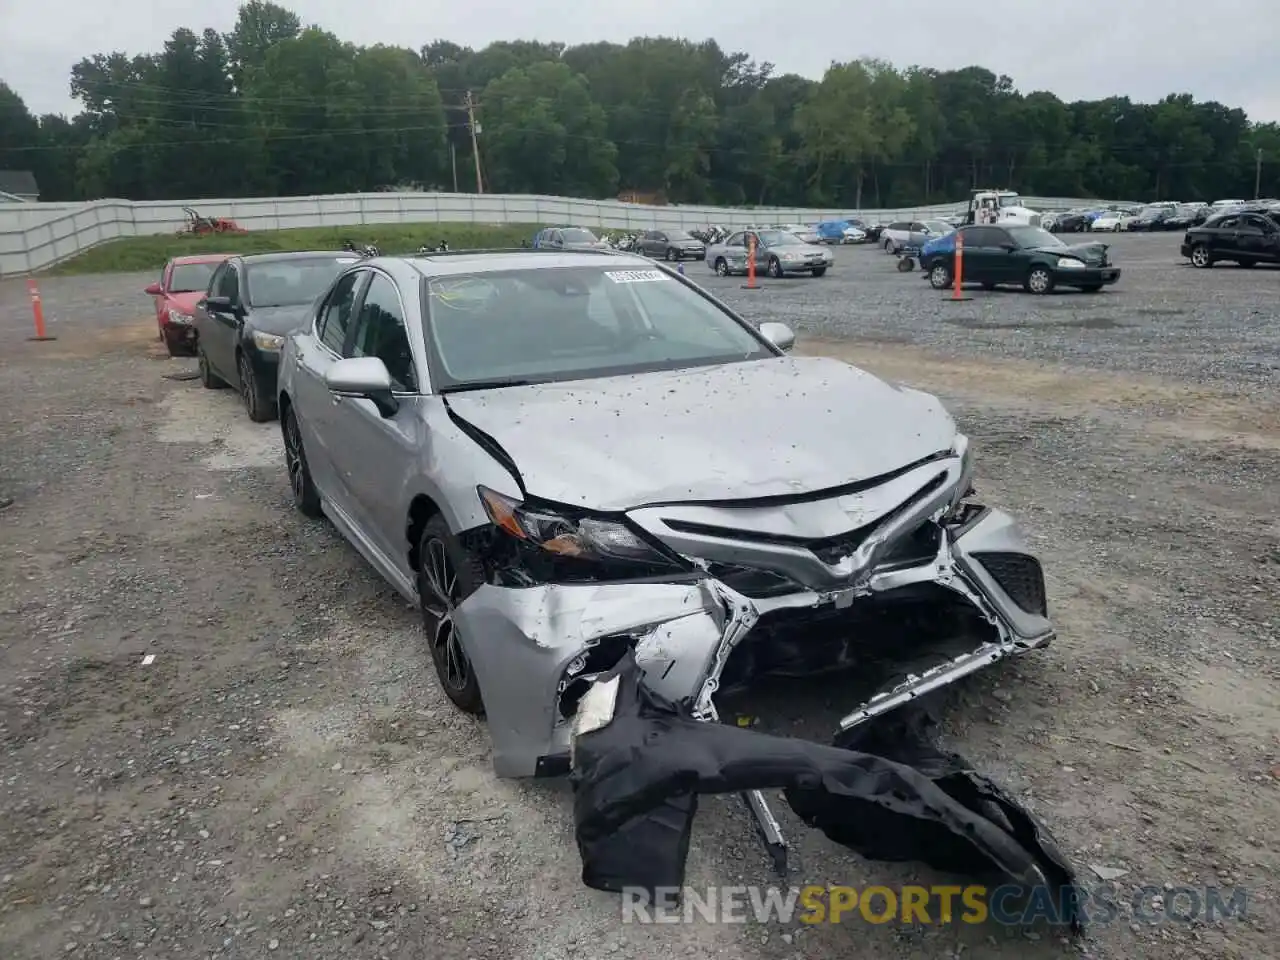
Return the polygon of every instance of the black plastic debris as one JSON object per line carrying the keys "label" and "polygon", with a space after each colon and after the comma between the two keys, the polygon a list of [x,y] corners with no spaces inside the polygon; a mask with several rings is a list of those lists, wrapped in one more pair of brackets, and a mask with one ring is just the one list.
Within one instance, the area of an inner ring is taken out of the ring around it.
{"label": "black plastic debris", "polygon": [[929,719],[920,712],[899,711],[853,729],[840,745],[826,745],[693,719],[684,707],[665,700],[644,685],[642,672],[630,654],[600,680],[619,678],[614,718],[603,728],[577,738],[572,779],[575,796],[576,838],[583,864],[583,882],[592,888],[612,891],[682,887],[696,796],[781,788],[797,816],[838,843],[867,858],[886,862],[917,861],[947,872],[981,878],[996,876],[1029,889],[1046,887],[1065,908],[1063,920],[1080,930],[1074,871],[1042,824],[988,779],[978,774],[959,756],[941,751],[929,739]]}
{"label": "black plastic debris", "polygon": [[163,378],[172,381],[194,381],[199,379],[199,373],[195,371],[182,371],[163,375]]}

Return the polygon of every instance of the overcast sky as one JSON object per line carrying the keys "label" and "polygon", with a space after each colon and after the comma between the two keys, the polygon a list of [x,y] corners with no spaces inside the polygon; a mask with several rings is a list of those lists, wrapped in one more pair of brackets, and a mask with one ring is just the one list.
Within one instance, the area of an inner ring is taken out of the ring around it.
{"label": "overcast sky", "polygon": [[[1253,120],[1280,121],[1280,4],[1273,0],[1067,0],[1061,3],[1008,0],[901,2],[897,0],[807,0],[803,5],[775,0],[672,3],[627,0],[295,0],[283,5],[346,40],[364,44],[380,42],[414,47],[441,38],[477,48],[495,40],[534,39],[572,44],[602,40],[620,42],[639,35],[674,35],[696,40],[713,38],[725,49],[775,63],[779,71],[818,77],[830,62],[872,55],[903,66],[915,63],[945,69],[977,64],[1011,76],[1021,91],[1048,90],[1067,100],[1123,95],[1152,102],[1173,91],[1245,108]],[[82,57],[102,51],[154,52],[177,27],[231,29],[239,0],[0,0],[0,78],[18,91],[34,114],[78,111],[68,92],[69,69]]]}

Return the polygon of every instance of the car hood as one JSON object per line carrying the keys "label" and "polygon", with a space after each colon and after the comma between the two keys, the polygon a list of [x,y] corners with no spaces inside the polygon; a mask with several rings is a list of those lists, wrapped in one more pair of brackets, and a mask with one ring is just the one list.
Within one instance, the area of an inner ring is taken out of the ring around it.
{"label": "car hood", "polygon": [[202,291],[192,291],[188,292],[171,292],[166,294],[167,306],[188,314],[192,313],[195,309],[196,305],[206,294]]}
{"label": "car hood", "polygon": [[1034,253],[1043,253],[1061,256],[1070,256],[1083,260],[1086,264],[1095,265],[1102,265],[1106,259],[1106,253],[1109,248],[1109,244],[1098,242],[1088,242],[1060,247],[1056,246],[1048,246],[1031,248],[1029,252]]}
{"label": "car hood", "polygon": [[842,362],[821,357],[780,357],[709,367],[451,394],[445,400],[455,415],[496,440],[515,463],[528,493],[551,501],[599,510],[622,510],[653,503],[744,499],[804,494],[878,477],[952,448],[956,440],[955,423],[936,397],[889,383]]}
{"label": "car hood", "polygon": [[311,303],[298,305],[254,307],[247,321],[252,328],[261,332],[285,336],[307,323],[310,317]]}

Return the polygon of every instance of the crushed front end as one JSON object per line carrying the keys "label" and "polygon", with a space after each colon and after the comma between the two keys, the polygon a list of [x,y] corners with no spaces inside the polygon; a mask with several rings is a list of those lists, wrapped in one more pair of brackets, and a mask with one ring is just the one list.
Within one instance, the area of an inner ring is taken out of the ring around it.
{"label": "crushed front end", "polygon": [[843,731],[1005,658],[1044,645],[1053,638],[1041,566],[1009,515],[973,502],[968,441],[961,435],[952,449],[871,480],[817,493],[721,503],[652,505],[608,517],[588,516],[551,505],[521,503],[481,490],[494,525],[469,535],[469,546],[485,563],[489,580],[459,606],[456,618],[484,698],[499,776],[559,775],[568,771],[571,723],[582,695],[630,649],[655,693],[690,705],[694,716],[713,720],[715,694],[764,674],[801,675],[848,669],[851,709],[840,724]]}

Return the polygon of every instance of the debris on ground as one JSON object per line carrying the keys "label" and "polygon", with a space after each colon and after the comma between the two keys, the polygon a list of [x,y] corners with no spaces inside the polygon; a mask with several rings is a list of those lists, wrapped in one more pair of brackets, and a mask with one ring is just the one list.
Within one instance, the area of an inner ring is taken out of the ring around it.
{"label": "debris on ground", "polygon": [[992,781],[976,772],[960,756],[940,750],[931,742],[929,716],[913,704],[850,729],[835,746],[770,735],[736,725],[698,721],[681,705],[665,700],[647,687],[641,669],[629,653],[596,683],[614,699],[600,726],[575,737],[573,781],[577,840],[587,886],[610,891],[643,888],[656,898],[660,889],[681,888],[698,796],[781,788],[794,814],[832,840],[873,861],[915,861],[958,875],[986,876],[996,871],[1026,890],[1048,888],[1063,911],[1062,922],[1080,931],[1081,918],[1075,898],[1075,872],[1044,826]]}

